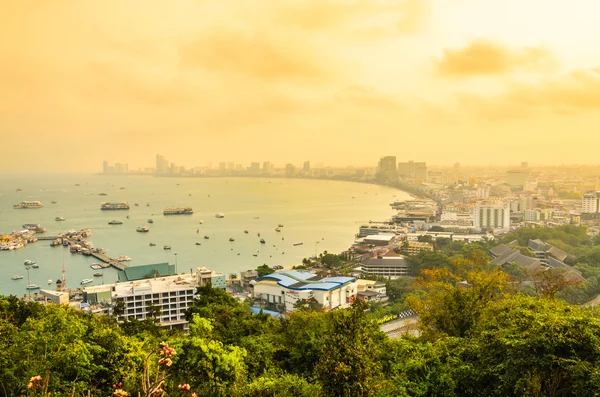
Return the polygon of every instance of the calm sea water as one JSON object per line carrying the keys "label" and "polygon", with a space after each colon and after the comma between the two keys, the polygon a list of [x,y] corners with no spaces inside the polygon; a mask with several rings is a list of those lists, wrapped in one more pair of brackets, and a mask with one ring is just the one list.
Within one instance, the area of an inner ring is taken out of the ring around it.
{"label": "calm sea water", "polygon": [[[47,236],[71,229],[90,228],[93,235],[88,239],[97,247],[105,248],[110,256],[128,255],[134,259],[129,266],[163,262],[176,263],[179,273],[202,265],[227,274],[254,268],[262,264],[287,266],[301,263],[302,259],[323,251],[340,252],[350,246],[361,222],[388,219],[393,213],[388,203],[410,197],[407,193],[385,187],[345,182],[290,179],[242,178],[162,178],[135,176],[72,176],[0,177],[0,234],[20,230],[23,223],[39,223],[48,229]],[[30,281],[46,289],[48,279],[56,280],[61,277],[61,267],[64,260],[69,288],[77,288],[83,278],[94,278],[92,285],[116,281],[116,269],[105,269],[103,278],[95,277],[89,265],[98,261],[94,258],[71,253],[62,247],[49,247],[49,241],[40,241],[15,251],[0,251],[0,294],[26,295],[27,272],[23,263],[27,258],[36,261],[41,268],[29,270]],[[101,201],[130,201],[130,211],[100,211]],[[194,215],[164,216],[161,211],[168,206],[191,206],[194,210]],[[24,200],[40,200],[45,205],[43,209],[17,210],[11,206]],[[136,233],[137,226],[150,227],[149,233]],[[111,219],[123,220],[123,225],[107,225]],[[25,278],[17,281],[10,278],[17,273]],[[66,222],[55,222],[57,216],[65,216]],[[224,212],[225,218],[215,218],[217,212]],[[278,224],[284,224],[280,232],[274,231]],[[162,250],[165,244],[171,245],[171,250]],[[260,244],[260,238],[264,238],[267,244]],[[146,223],[149,218],[154,220],[153,224]],[[300,241],[303,245],[293,246]]]}

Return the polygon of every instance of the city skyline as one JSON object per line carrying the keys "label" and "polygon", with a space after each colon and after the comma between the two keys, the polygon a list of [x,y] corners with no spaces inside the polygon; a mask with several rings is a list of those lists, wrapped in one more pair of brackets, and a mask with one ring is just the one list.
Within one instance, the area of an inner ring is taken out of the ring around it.
{"label": "city skyline", "polygon": [[244,163],[266,159],[275,164],[293,163],[301,167],[306,158],[335,166],[376,164],[382,145],[399,155],[436,165],[467,164],[517,164],[526,159],[532,164],[599,164],[593,149],[600,143],[596,128],[600,120],[600,55],[590,50],[600,45],[600,28],[596,21],[600,5],[594,0],[580,0],[576,3],[542,1],[444,0],[309,0],[301,2],[266,0],[258,6],[239,1],[184,0],[168,3],[156,0],[123,2],[65,0],[42,3],[31,1],[5,2],[0,34],[11,39],[0,42],[3,59],[0,76],[0,133],[7,151],[0,160],[4,172],[97,171],[99,162],[126,159],[133,168],[147,164],[146,154],[160,152],[189,166],[230,157]]}

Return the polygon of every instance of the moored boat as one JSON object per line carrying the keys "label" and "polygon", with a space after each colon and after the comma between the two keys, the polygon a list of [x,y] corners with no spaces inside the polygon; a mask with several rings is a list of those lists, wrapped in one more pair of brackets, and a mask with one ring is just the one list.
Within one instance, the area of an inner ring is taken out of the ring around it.
{"label": "moored boat", "polygon": [[148,218],[147,223],[152,224],[154,222],[153,219],[149,219]]}
{"label": "moored boat", "polygon": [[146,233],[144,232],[149,232],[150,229],[147,227],[139,227],[135,230],[138,232],[141,232]]}
{"label": "moored boat", "polygon": [[297,242],[299,243],[295,243],[292,245],[297,246],[303,245],[303,242]]}
{"label": "moored boat", "polygon": [[121,221],[117,220],[113,220],[108,222],[109,225],[121,225],[124,223]]}
{"label": "moored boat", "polygon": [[218,213],[214,215],[216,216],[214,217],[219,218],[223,218],[226,216],[222,213]]}
{"label": "moored boat", "polygon": [[49,279],[47,283],[48,283],[48,285],[52,284],[53,282],[53,280]]}
{"label": "moored boat", "polygon": [[59,216],[55,218],[55,221],[65,221],[65,218],[61,216]]}
{"label": "moored boat", "polygon": [[14,210],[15,209],[36,209],[44,207],[40,201],[21,201],[19,204],[13,205]]}
{"label": "moored boat", "polygon": [[265,240],[263,239],[261,239],[260,242],[261,244],[265,244]]}
{"label": "moored boat", "polygon": [[24,278],[24,276],[19,275],[15,275],[10,278],[13,280],[19,280]]}
{"label": "moored boat", "polygon": [[163,248],[165,250],[170,250],[171,248],[171,246],[169,245],[164,245]]}
{"label": "moored boat", "polygon": [[99,272],[97,272],[92,275],[95,277],[102,277],[103,275],[103,273]]}
{"label": "moored boat", "polygon": [[150,244],[149,242],[149,246],[151,247],[156,246],[156,244],[151,242]]}
{"label": "moored boat", "polygon": [[36,262],[28,259],[24,261],[24,265],[34,265]]}
{"label": "moored boat", "polygon": [[230,238],[229,241],[231,242],[236,241],[232,238]]}
{"label": "moored boat", "polygon": [[27,290],[32,290],[39,289],[40,287],[39,285],[33,284],[28,284],[26,287]]}
{"label": "moored boat", "polygon": [[88,284],[93,282],[93,279],[83,279],[80,284],[83,285]]}

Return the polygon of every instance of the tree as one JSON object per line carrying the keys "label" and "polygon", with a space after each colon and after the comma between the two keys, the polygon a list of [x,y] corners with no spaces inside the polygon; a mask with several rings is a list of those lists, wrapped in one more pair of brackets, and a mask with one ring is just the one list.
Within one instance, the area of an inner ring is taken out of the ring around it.
{"label": "tree", "polygon": [[380,368],[377,358],[380,353],[377,341],[382,337],[378,326],[366,318],[365,311],[369,305],[358,299],[349,310],[342,310],[328,313],[327,320],[331,329],[324,337],[323,351],[316,370],[321,382],[324,393],[329,396],[344,397],[361,397],[374,395],[376,380],[380,374]]}
{"label": "tree", "polygon": [[112,315],[116,318],[123,315],[125,313],[126,307],[125,303],[123,300],[119,299],[113,302],[112,313]]}
{"label": "tree", "polygon": [[323,308],[321,304],[313,297],[312,298],[306,299],[301,299],[297,301],[294,305],[294,309],[298,310],[313,311],[323,311]]}
{"label": "tree", "polygon": [[528,276],[532,281],[538,296],[550,299],[554,299],[557,293],[571,286],[576,286],[582,284],[584,280],[568,278],[565,269],[555,269],[553,268],[547,269],[540,267],[536,267],[528,270]]}
{"label": "tree", "polygon": [[431,337],[436,337],[442,335],[463,337],[468,336],[479,320],[482,310],[508,288],[507,274],[496,268],[488,269],[489,260],[480,252],[470,259],[456,258],[451,262],[451,268],[425,269],[415,283],[416,292],[407,297],[407,303],[420,315],[420,326],[424,335]]}
{"label": "tree", "polygon": [[264,264],[256,268],[259,277],[261,277],[275,272],[275,270],[265,264]]}
{"label": "tree", "polygon": [[158,321],[161,315],[162,311],[160,306],[156,305],[151,301],[147,301],[146,306],[147,318],[151,318],[155,320],[156,321]]}

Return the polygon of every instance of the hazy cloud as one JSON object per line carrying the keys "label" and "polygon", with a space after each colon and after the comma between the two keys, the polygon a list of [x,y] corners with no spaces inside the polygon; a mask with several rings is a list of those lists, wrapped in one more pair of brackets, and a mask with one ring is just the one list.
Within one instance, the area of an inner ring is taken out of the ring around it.
{"label": "hazy cloud", "polygon": [[442,58],[434,61],[437,74],[446,77],[466,77],[480,75],[501,75],[520,70],[531,70],[536,71],[549,69],[555,65],[555,60],[550,52],[542,47],[529,47],[521,49],[511,49],[496,43],[478,40],[461,49],[445,49]]}

